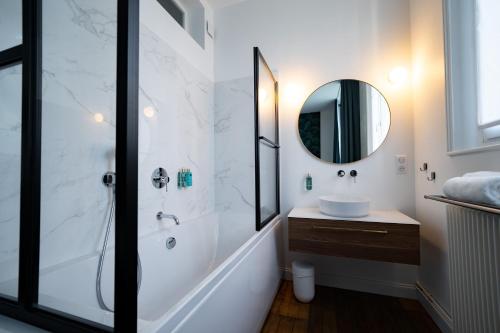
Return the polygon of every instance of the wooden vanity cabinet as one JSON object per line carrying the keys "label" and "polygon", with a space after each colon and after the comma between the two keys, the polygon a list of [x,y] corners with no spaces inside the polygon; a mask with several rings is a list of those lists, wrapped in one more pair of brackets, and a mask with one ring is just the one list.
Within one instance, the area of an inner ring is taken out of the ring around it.
{"label": "wooden vanity cabinet", "polygon": [[326,216],[312,209],[293,209],[288,218],[289,249],[293,251],[325,255],[363,259],[416,265],[420,264],[420,241],[419,232],[420,226],[418,222],[397,211],[379,211],[371,213],[366,218],[342,219]]}

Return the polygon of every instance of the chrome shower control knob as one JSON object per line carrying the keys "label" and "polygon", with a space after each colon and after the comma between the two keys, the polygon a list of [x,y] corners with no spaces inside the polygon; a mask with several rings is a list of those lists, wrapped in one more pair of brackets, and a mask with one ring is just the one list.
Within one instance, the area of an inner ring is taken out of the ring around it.
{"label": "chrome shower control knob", "polygon": [[337,174],[339,178],[340,177],[344,177],[345,175],[345,171],[343,170],[339,170]]}
{"label": "chrome shower control knob", "polygon": [[170,180],[170,179],[166,170],[165,169],[160,167],[154,170],[151,178],[153,186],[158,189],[165,187],[168,192],[168,190],[167,184],[168,184]]}

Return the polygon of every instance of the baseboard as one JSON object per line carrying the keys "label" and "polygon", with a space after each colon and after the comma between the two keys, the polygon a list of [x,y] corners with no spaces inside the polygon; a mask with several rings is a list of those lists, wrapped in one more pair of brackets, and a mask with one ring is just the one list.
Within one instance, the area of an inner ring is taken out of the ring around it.
{"label": "baseboard", "polygon": [[[316,284],[324,286],[370,293],[410,299],[417,299],[417,295],[415,285],[410,283],[402,283],[358,277],[340,275],[322,274],[316,274]],[[292,275],[290,269],[286,268],[282,268],[284,271],[284,275],[285,279],[290,280],[292,279]]]}
{"label": "baseboard", "polygon": [[453,324],[452,319],[450,315],[433,297],[422,285],[417,282],[416,284],[417,298],[441,330],[444,333],[453,333]]}

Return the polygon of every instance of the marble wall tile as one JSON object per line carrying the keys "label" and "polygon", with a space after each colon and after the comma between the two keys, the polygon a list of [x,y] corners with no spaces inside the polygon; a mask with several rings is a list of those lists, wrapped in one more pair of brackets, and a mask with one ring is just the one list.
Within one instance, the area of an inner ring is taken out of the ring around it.
{"label": "marble wall tile", "polygon": [[[41,241],[40,264],[42,268],[66,261],[95,251],[103,231],[109,204],[109,191],[101,184],[101,177],[106,171],[114,170],[116,81],[116,1],[46,0],[43,2],[42,107],[41,216]],[[99,112],[103,117],[103,122],[96,122],[94,117]]]}
{"label": "marble wall tile", "polygon": [[243,78],[215,83],[215,90],[215,175],[216,209],[222,213],[241,214],[248,217],[251,223],[255,223],[255,169],[254,122],[253,77]]}
{"label": "marble wall tile", "polygon": [[[102,173],[115,170],[116,1],[44,0],[43,49],[43,93],[41,225],[41,268],[51,266],[93,253],[100,249],[111,200],[110,192],[101,183]],[[251,77],[215,84],[156,34],[141,24],[140,37],[139,147],[139,234],[143,235],[164,228],[173,228],[171,221],[158,222],[154,216],[160,210],[178,215],[181,221],[188,221],[215,211],[250,216],[249,221],[254,222],[254,208],[253,81]],[[151,174],[156,167],[164,167],[170,175],[169,191],[154,189],[151,183]],[[178,168],[191,168],[195,185],[188,189],[176,189]],[[104,119],[100,124],[93,119],[96,113],[102,114]],[[12,245],[10,250],[1,251],[17,251]],[[215,98],[218,105],[214,111]]]}
{"label": "marble wall tile", "polygon": [[[63,1],[45,0],[44,8],[42,168],[41,237],[41,266],[46,267],[100,251],[111,200],[110,192],[100,183],[103,172],[115,170],[116,9],[116,2],[69,0]],[[171,221],[158,222],[154,216],[161,210],[178,215],[183,222],[214,211],[214,84],[157,35],[141,24],[140,33],[139,148],[139,234],[143,235],[167,227],[172,227]],[[154,189],[151,183],[151,174],[156,167],[164,167],[170,175],[169,191]],[[181,167],[192,169],[194,184],[192,188],[181,190],[176,187],[176,172]],[[94,120],[95,113],[103,114],[104,121],[99,123]],[[145,116],[145,108],[152,113],[152,117]],[[114,243],[113,233],[110,238],[110,246]]]}
{"label": "marble wall tile", "polygon": [[[140,233],[144,234],[166,227],[172,227],[173,222],[167,219],[159,224],[154,215],[159,211],[176,214],[183,221],[191,220],[214,211],[214,111],[214,84],[190,64],[167,43],[144,25],[141,25],[140,40],[140,85],[139,108],[140,115],[139,130],[139,207]],[[165,167],[171,178],[168,191],[154,188],[151,183],[151,173],[158,167]],[[177,171],[181,168],[190,168],[193,174],[193,187],[186,189],[177,189]],[[146,115],[145,109],[153,113],[152,118]]]}

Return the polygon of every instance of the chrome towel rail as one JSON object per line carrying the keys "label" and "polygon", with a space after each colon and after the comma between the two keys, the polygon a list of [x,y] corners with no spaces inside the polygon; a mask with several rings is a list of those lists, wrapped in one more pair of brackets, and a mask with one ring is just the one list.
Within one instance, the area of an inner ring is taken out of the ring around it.
{"label": "chrome towel rail", "polygon": [[424,195],[424,198],[427,199],[445,203],[458,206],[476,210],[490,213],[500,215],[500,207],[498,207],[477,203],[468,202],[459,200],[452,199],[441,195]]}

